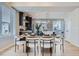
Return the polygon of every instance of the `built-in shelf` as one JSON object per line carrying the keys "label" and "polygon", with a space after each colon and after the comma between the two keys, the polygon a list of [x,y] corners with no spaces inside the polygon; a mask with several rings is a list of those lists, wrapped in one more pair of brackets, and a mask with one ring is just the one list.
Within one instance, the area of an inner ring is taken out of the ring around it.
{"label": "built-in shelf", "polygon": [[25,14],[23,12],[19,12],[19,26],[26,26],[23,28],[18,29],[21,30],[19,32],[20,36],[22,33],[21,29],[26,30],[24,31],[31,30],[32,30],[32,17],[28,16],[22,16]]}
{"label": "built-in shelf", "polygon": [[26,30],[31,30],[32,28],[32,17],[28,16],[26,16],[25,19],[25,24]]}

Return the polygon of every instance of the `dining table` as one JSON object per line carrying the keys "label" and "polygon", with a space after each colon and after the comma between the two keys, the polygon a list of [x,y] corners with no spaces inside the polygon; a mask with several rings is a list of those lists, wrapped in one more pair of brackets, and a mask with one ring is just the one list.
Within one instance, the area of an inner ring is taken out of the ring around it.
{"label": "dining table", "polygon": [[[38,54],[37,55],[40,56],[42,55],[41,50],[41,42],[43,42],[43,48],[44,46],[44,41],[50,41],[50,46],[51,48],[51,43],[53,43],[53,54],[56,54],[56,38],[58,38],[59,40],[59,38],[53,35],[50,36],[46,35],[38,36],[40,35],[22,35],[18,37],[20,38],[25,37],[26,38],[25,42],[26,40],[26,44],[25,45],[27,46],[27,43],[30,43],[28,42],[33,40],[34,42],[34,54],[36,57],[36,43],[37,43],[38,51],[37,50]],[[61,45],[63,48],[63,50],[62,50],[64,54],[64,38],[62,39],[61,37],[62,41],[61,39],[62,44]],[[27,51],[27,47],[26,48]]]}

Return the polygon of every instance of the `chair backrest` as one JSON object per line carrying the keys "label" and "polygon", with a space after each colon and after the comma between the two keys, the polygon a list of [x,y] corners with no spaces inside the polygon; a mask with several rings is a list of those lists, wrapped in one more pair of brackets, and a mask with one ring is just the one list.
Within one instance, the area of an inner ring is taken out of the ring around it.
{"label": "chair backrest", "polygon": [[18,36],[15,36],[14,39],[16,40],[20,40]]}

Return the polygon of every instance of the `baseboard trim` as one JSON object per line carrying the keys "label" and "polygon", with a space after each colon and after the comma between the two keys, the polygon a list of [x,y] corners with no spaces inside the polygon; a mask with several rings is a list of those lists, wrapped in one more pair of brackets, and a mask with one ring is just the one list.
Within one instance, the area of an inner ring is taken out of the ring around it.
{"label": "baseboard trim", "polygon": [[70,39],[69,40],[67,39],[68,40],[64,39],[69,42],[73,45],[77,47],[79,47],[79,44],[76,43]]}

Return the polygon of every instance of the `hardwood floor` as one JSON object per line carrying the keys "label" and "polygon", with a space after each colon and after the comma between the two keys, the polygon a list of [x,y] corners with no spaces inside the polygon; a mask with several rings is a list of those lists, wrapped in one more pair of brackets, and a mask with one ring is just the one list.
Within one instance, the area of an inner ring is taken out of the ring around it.
{"label": "hardwood floor", "polygon": [[67,56],[79,56],[79,47],[77,47],[73,45],[68,42],[66,42],[65,45],[65,51],[64,55]]}
{"label": "hardwood floor", "polygon": [[[65,48],[64,46],[65,51],[63,55],[61,54],[60,49],[58,44],[56,48],[58,49],[56,49],[57,53],[56,51],[56,56],[75,56],[79,56],[79,48],[73,45],[68,42],[65,42]],[[14,48],[15,50],[14,46],[11,48],[10,48],[4,52],[1,53],[1,56],[27,56],[27,53],[25,51],[24,54],[21,46],[18,51],[18,48],[16,53],[15,51]],[[28,53],[29,56],[34,56],[34,51],[33,44],[28,45],[31,47],[29,52]],[[48,49],[44,49],[44,56],[50,56],[50,50]],[[38,51],[36,49],[36,56],[38,56]],[[55,56],[54,54],[51,56]]]}

